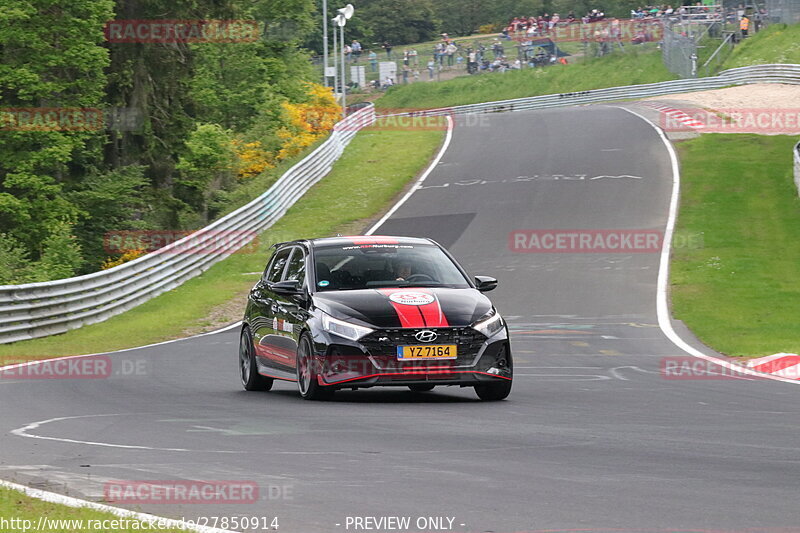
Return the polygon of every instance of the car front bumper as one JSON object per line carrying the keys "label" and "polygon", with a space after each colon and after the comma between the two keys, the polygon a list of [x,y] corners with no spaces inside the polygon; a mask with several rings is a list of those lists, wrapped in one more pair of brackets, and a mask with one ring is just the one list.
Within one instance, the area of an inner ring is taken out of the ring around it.
{"label": "car front bumper", "polygon": [[[404,344],[404,340],[413,334],[414,330],[379,330],[368,338],[353,342],[329,335],[315,343],[315,359],[317,380],[320,385],[338,388],[363,388],[377,386],[405,386],[418,384],[472,386],[492,382],[512,380],[513,368],[507,330],[504,328],[489,339],[467,328],[448,328],[437,330],[445,338],[443,342],[456,344],[458,352],[457,359],[399,361],[396,355],[398,345]],[[374,342],[378,338],[390,340],[381,344]]]}

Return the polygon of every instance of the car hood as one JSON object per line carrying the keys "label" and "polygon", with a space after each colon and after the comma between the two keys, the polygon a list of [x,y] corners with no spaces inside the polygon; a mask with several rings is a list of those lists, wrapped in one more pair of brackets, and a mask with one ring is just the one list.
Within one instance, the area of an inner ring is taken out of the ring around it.
{"label": "car hood", "polygon": [[470,325],[490,311],[492,307],[490,300],[476,289],[468,288],[461,289],[445,288],[395,288],[391,289],[371,289],[319,292],[313,295],[314,304],[323,311],[337,318],[344,319],[353,319],[371,327],[386,328],[412,327],[416,328],[461,327]]}

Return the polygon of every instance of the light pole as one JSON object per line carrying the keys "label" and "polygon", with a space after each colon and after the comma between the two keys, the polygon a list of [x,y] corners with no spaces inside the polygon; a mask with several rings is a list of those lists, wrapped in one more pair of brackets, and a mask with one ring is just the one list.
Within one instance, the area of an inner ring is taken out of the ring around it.
{"label": "light pole", "polygon": [[342,113],[344,119],[347,115],[346,100],[346,65],[344,49],[345,47],[344,32],[344,28],[347,22],[352,16],[354,12],[354,8],[352,4],[348,4],[343,8],[338,9],[339,15],[334,19],[339,27],[340,39],[341,65],[341,82],[342,104]]}
{"label": "light pole", "polygon": [[332,19],[333,23],[333,57],[334,83],[333,87],[334,91],[334,98],[339,90],[338,81],[338,74],[339,70],[338,63],[338,57],[337,50],[338,45],[337,28],[339,25],[339,21],[340,15],[338,15]]}
{"label": "light pole", "polygon": [[328,35],[327,4],[327,0],[322,0],[323,20],[323,74],[324,84],[327,86],[329,83],[328,68]]}

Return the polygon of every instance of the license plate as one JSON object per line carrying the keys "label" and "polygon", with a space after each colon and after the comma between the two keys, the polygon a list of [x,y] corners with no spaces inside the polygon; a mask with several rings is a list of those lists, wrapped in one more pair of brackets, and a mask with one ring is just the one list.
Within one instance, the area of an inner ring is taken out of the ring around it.
{"label": "license plate", "polygon": [[411,346],[397,346],[397,356],[399,360],[440,359],[456,359],[457,355],[457,349],[456,345],[415,345]]}

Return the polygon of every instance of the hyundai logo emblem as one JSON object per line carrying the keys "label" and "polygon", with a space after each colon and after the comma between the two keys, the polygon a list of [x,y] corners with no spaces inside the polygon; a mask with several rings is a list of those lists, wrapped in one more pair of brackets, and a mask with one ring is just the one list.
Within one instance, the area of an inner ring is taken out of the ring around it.
{"label": "hyundai logo emblem", "polygon": [[429,330],[423,330],[416,333],[415,336],[416,339],[421,342],[432,342],[438,338],[438,334],[436,332]]}

